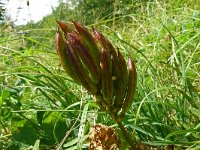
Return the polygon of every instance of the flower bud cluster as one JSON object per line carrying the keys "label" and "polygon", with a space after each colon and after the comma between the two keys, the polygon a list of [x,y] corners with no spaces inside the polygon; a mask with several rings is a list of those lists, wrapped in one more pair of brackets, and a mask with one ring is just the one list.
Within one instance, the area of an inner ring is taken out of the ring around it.
{"label": "flower bud cluster", "polygon": [[101,33],[95,29],[93,29],[93,35],[83,26],[77,23],[72,21],[75,28],[75,30],[71,29],[67,23],[63,22],[58,22],[59,27],[56,36],[56,47],[62,66],[70,77],[76,82],[84,87],[90,93],[94,96],[97,103],[100,107],[102,109],[109,112],[111,115],[116,116],[123,118],[124,114],[128,111],[133,101],[136,88],[136,83],[137,77],[135,65],[133,61],[129,58],[127,63],[122,55],[119,50],[116,50],[109,40]]}

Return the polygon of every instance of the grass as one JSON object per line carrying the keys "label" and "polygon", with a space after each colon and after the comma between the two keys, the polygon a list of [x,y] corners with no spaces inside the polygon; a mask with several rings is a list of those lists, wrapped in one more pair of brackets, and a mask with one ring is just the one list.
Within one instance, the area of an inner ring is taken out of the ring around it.
{"label": "grass", "polygon": [[[112,18],[94,20],[88,27],[94,26],[104,33],[122,52],[126,58],[129,56],[135,60],[138,74],[137,94],[134,103],[124,119],[123,123],[136,141],[141,142],[151,147],[163,148],[168,145],[174,145],[178,149],[200,149],[200,143],[199,139],[200,133],[200,114],[198,110],[200,109],[199,83],[200,79],[200,63],[199,59],[200,55],[200,12],[194,1],[174,1],[166,2],[152,1],[126,5],[129,10],[135,8],[135,13],[120,14],[121,7],[115,8],[115,20]],[[8,32],[4,29],[0,37],[0,111],[1,115],[0,126],[0,149],[29,149],[33,148],[38,149],[47,149],[63,147],[63,149],[85,149],[89,146],[86,137],[90,126],[99,123],[109,125],[115,128],[120,137],[122,136],[117,126],[111,118],[105,113],[100,111],[92,99],[83,88],[73,82],[65,73],[59,64],[54,45],[55,24],[49,25],[47,22],[44,28],[31,27],[27,26],[27,30],[18,28]],[[21,29],[23,34],[18,34]],[[116,7],[121,4],[115,3]]]}

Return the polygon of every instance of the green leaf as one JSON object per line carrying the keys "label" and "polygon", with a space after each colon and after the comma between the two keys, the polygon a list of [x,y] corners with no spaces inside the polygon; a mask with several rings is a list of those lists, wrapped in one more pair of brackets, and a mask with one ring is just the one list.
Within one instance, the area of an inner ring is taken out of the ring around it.
{"label": "green leaf", "polygon": [[[77,143],[78,143],[78,140],[80,139],[76,138],[72,140],[71,141],[66,143],[66,144],[63,145],[63,147],[67,149],[67,148],[71,150],[72,146],[74,148],[73,146]],[[85,135],[82,140],[85,141],[88,137],[89,136]],[[75,146],[76,148],[74,149],[77,149],[77,146]]]}
{"label": "green leaf", "polygon": [[11,144],[10,142],[6,148],[6,150],[21,150],[20,145],[20,143],[15,142],[11,142]]}
{"label": "green leaf", "polygon": [[39,150],[40,140],[36,140],[36,141],[34,145],[33,150]]}
{"label": "green leaf", "polygon": [[200,114],[199,110],[198,110],[194,108],[192,108],[191,111],[194,115],[198,117],[200,121]]}
{"label": "green leaf", "polygon": [[46,144],[55,144],[57,142],[61,141],[65,135],[65,134],[69,129],[69,127],[67,125],[65,120],[63,120],[62,113],[54,112],[45,112],[45,114],[43,116],[42,122],[42,126],[44,133],[45,139],[44,139]]}
{"label": "green leaf", "polygon": [[172,137],[173,136],[180,135],[184,134],[183,135],[189,134],[187,133],[189,132],[193,133],[200,132],[200,128],[195,128],[197,129],[192,129],[182,130],[176,131],[171,133],[166,136],[164,141],[165,141]]}
{"label": "green leaf", "polygon": [[37,120],[40,125],[42,125],[42,122],[45,111],[37,111]]}
{"label": "green leaf", "polygon": [[38,133],[39,135],[38,129],[34,128],[32,124],[29,122],[19,117],[13,117],[12,122],[12,132],[11,130],[14,139],[19,142],[30,145],[34,145],[36,140],[39,138]]}
{"label": "green leaf", "polygon": [[3,120],[7,121],[12,117],[11,108],[2,108],[1,110],[1,114],[0,114]]}
{"label": "green leaf", "polygon": [[88,108],[89,104],[87,103],[84,107],[81,119],[81,123],[80,121],[81,125],[79,129],[78,138],[77,149],[81,149],[82,148],[82,144],[84,139],[84,132],[85,126],[87,115]]}
{"label": "green leaf", "polygon": [[3,101],[3,100],[2,96],[0,96],[0,109]]}
{"label": "green leaf", "polygon": [[9,98],[10,96],[10,92],[8,90],[4,90],[2,94],[2,98],[3,100]]}

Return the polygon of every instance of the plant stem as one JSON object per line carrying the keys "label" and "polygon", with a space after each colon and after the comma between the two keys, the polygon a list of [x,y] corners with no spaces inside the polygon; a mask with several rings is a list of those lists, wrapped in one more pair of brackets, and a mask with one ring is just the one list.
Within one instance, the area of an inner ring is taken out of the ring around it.
{"label": "plant stem", "polygon": [[130,145],[131,147],[135,147],[135,143],[132,138],[131,134],[128,132],[124,126],[120,120],[119,122],[116,118],[115,120],[116,122],[124,135],[124,136],[126,140]]}
{"label": "plant stem", "polygon": [[105,105],[102,105],[104,101],[103,97],[100,95],[101,96],[96,96],[95,98],[97,103],[101,109],[107,112],[111,117],[118,125],[122,132],[126,140],[130,145],[132,148],[135,147],[136,144],[135,143],[137,142],[133,141],[131,134],[126,130],[126,129],[122,123],[121,119],[118,118],[121,116],[115,116],[117,115],[113,114],[112,110],[110,108],[106,109],[108,108],[104,107],[108,105],[103,106]]}

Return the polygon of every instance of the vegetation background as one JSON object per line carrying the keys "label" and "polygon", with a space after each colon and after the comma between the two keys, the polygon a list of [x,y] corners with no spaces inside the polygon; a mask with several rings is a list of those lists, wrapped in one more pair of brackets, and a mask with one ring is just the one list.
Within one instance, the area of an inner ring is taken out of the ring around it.
{"label": "vegetation background", "polygon": [[[178,149],[200,149],[200,30],[200,9],[199,0],[105,0],[68,0],[67,3],[62,3],[49,15],[45,17],[39,22],[35,23],[31,22],[23,26],[14,26],[4,14],[4,6],[0,3],[0,74],[0,149],[17,150],[62,149],[87,149],[89,144],[87,138],[87,134],[91,126],[95,124],[100,123],[111,126],[116,129],[119,136],[122,136],[117,126],[109,116],[99,110],[97,105],[93,101],[91,96],[81,87],[73,82],[65,73],[59,63],[55,48],[55,34],[57,27],[56,20],[62,20],[68,22],[72,19],[86,25],[90,31],[91,27],[95,27],[105,35],[117,46],[126,58],[129,56],[135,60],[138,74],[137,95],[136,93],[135,101],[123,121],[125,125],[136,141],[141,142],[151,147],[162,148],[168,145],[173,145]],[[123,149],[127,149],[125,140],[122,144]]]}

